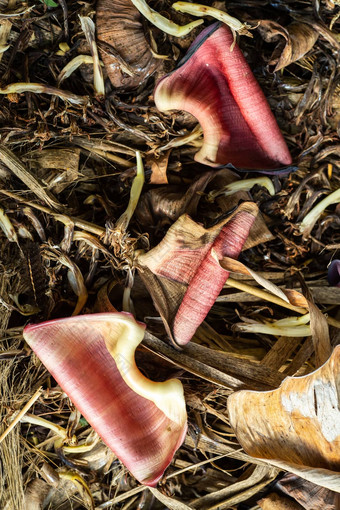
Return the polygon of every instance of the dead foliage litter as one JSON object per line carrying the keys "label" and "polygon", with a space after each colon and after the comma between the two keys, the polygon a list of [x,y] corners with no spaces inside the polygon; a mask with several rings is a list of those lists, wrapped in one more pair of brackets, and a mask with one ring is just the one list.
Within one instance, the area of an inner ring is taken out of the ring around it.
{"label": "dead foliage litter", "polygon": [[[213,2],[213,6],[226,11],[251,27],[251,37],[241,37],[238,41],[273,110],[297,167],[295,172],[271,176],[275,194],[258,185],[227,197],[218,192],[232,182],[254,176],[223,169],[215,171],[194,162],[193,156],[202,144],[202,131],[193,117],[181,111],[168,116],[157,111],[152,98],[156,79],[173,69],[201,28],[180,39],[164,33],[136,15],[131,3],[121,0],[35,2],[0,0],[0,225],[1,229],[0,284],[1,377],[0,506],[3,510],[134,509],[228,509],[339,508],[339,457],[314,468],[330,467],[338,474],[322,488],[318,476],[307,481],[299,469],[288,475],[289,466],[269,461],[277,456],[254,454],[239,437],[243,450],[230,423],[227,408],[228,397],[238,390],[275,390],[287,376],[307,376],[324,363],[339,342],[339,317],[340,289],[327,283],[327,267],[331,260],[339,257],[340,237],[339,199],[327,204],[308,227],[302,223],[313,207],[340,187],[339,164],[340,79],[339,70],[340,39],[336,32],[340,12],[338,1],[260,0]],[[28,323],[112,308],[134,311],[138,319],[147,323],[147,333],[137,356],[138,366],[156,381],[175,376],[183,381],[189,416],[188,436],[156,490],[141,486],[99,439],[22,339],[22,328]],[[178,296],[180,284],[164,284],[152,303],[150,292],[157,277],[135,255],[156,247],[182,214],[189,214],[202,229],[214,229],[242,201],[255,201],[260,212],[238,263],[226,259],[219,262],[232,274],[191,343],[179,351],[171,346],[159,315],[173,317],[168,296]],[[146,180],[136,211],[126,230],[117,230],[117,221],[126,210],[136,169],[136,149],[142,153]],[[191,17],[171,9],[170,2],[163,0],[149,4],[179,24],[190,23]],[[49,421],[46,427],[20,418],[36,415]],[[62,443],[53,426],[67,430]],[[97,43],[93,36],[93,22],[97,23]]]}

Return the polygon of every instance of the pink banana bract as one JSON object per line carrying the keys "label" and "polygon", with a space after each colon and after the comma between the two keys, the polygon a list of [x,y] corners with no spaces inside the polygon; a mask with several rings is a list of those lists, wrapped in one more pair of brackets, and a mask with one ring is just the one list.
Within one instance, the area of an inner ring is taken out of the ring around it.
{"label": "pink banana bract", "polygon": [[179,110],[187,111],[197,118],[203,129],[204,141],[202,148],[195,155],[195,161],[211,166],[225,165],[229,163],[236,166],[250,169],[261,168],[272,168],[291,164],[291,156],[272,112],[262,91],[237,44],[233,47],[233,34],[227,26],[215,23],[204,30],[193,43],[186,56],[179,64],[176,70],[161,79],[156,86],[154,94],[155,104],[160,111]]}
{"label": "pink banana bract", "polygon": [[24,330],[24,338],[59,384],[86,419],[129,470],[141,483],[151,486],[155,486],[177,450],[183,442],[186,432],[186,412],[182,385],[176,378],[160,383],[151,381],[143,376],[136,366],[134,358],[135,349],[143,338],[145,325],[136,322],[130,314],[120,313],[101,313],[54,320],[35,325],[29,325]]}

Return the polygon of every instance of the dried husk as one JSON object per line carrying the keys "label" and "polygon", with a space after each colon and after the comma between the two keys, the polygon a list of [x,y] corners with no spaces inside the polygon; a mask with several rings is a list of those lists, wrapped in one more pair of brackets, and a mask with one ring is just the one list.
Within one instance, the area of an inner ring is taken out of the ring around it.
{"label": "dried husk", "polygon": [[258,210],[256,204],[249,202],[245,202],[228,218],[208,230],[196,223],[187,215],[183,215],[170,228],[162,241],[154,248],[146,254],[139,255],[138,260],[141,276],[153,299],[154,303],[162,318],[170,338],[178,344],[183,345],[190,340],[210,309],[228,277],[229,273],[221,268],[216,257],[222,258],[224,254],[236,259],[239,255],[255,219]]}

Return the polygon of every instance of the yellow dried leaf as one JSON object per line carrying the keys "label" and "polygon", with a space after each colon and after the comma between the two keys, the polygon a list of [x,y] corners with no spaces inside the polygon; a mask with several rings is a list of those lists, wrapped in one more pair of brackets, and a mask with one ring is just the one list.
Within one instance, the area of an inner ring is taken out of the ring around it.
{"label": "yellow dried leaf", "polygon": [[278,389],[269,392],[239,391],[229,397],[228,406],[230,422],[240,443],[246,452],[255,457],[270,460],[270,463],[288,470],[336,492],[340,491],[340,347],[337,346],[328,360],[323,366],[306,376],[294,378],[287,377]]}

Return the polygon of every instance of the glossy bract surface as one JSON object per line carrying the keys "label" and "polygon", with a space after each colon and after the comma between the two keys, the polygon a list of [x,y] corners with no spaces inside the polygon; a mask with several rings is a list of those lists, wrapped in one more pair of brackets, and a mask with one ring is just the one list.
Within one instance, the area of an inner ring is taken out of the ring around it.
{"label": "glossy bract surface", "polygon": [[203,128],[204,136],[203,146],[195,156],[195,161],[212,166],[231,164],[245,168],[274,168],[291,163],[291,156],[272,112],[262,91],[241,51],[237,45],[233,46],[233,35],[229,28],[216,23],[203,31],[193,43],[186,56],[175,71],[161,79],[156,86],[154,97],[157,108],[161,111],[184,110],[195,116]]}

